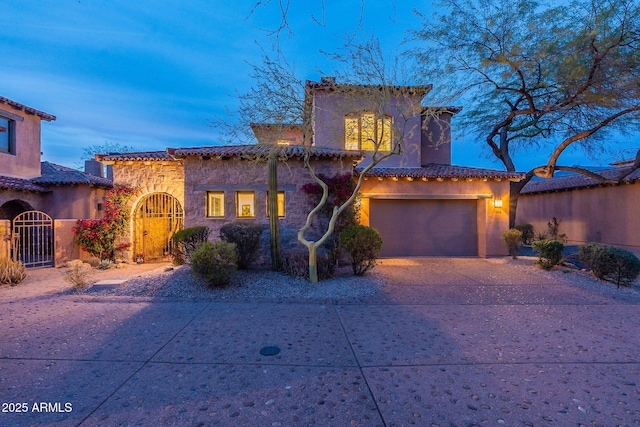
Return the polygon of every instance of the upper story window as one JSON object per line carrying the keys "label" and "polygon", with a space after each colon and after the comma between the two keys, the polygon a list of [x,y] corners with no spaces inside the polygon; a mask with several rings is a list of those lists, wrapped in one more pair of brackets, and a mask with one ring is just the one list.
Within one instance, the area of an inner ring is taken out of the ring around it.
{"label": "upper story window", "polygon": [[392,132],[392,121],[391,117],[386,115],[382,116],[373,112],[351,113],[345,117],[345,150],[354,150],[375,151],[377,145],[379,151],[391,151],[392,146],[391,142],[393,137]]}
{"label": "upper story window", "polygon": [[0,116],[0,152],[14,154],[14,143],[15,121],[4,117]]}

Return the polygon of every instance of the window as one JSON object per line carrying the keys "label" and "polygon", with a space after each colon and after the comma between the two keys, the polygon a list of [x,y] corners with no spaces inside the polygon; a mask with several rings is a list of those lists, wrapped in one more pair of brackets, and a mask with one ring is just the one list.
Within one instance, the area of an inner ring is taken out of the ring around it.
{"label": "window", "polygon": [[207,192],[206,211],[206,217],[224,217],[224,192],[220,191],[213,191]]}
{"label": "window", "polygon": [[[283,191],[279,191],[277,197],[277,207],[278,217],[284,217],[285,215],[285,192]],[[266,202],[267,210],[267,216],[269,216],[269,202],[268,193],[267,195],[267,204]]]}
{"label": "window", "polygon": [[0,153],[14,153],[14,121],[10,119],[0,116]]}
{"label": "window", "polygon": [[252,191],[238,191],[236,194],[236,213],[237,217],[255,217],[255,193]]}
{"label": "window", "polygon": [[392,122],[391,117],[386,115],[380,116],[372,112],[364,112],[360,113],[350,114],[345,117],[345,150],[354,150],[375,151],[376,145],[379,151],[391,151],[392,131]]}

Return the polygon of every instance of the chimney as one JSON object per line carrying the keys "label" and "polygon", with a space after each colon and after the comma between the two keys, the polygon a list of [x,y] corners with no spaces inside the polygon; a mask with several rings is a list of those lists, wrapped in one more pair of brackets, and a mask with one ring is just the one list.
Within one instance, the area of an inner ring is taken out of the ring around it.
{"label": "chimney", "polygon": [[92,159],[93,160],[85,160],[85,163],[84,168],[85,172],[95,176],[102,177],[104,177],[103,168],[103,167],[102,163],[96,160]]}

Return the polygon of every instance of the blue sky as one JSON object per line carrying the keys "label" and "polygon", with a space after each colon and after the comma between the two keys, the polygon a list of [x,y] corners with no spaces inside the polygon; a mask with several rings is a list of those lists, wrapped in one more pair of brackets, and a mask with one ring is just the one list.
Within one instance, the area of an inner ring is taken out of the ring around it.
{"label": "blue sky", "polygon": [[[42,159],[73,167],[80,159],[83,148],[106,141],[132,146],[137,150],[162,150],[169,147],[213,145],[220,141],[208,120],[237,105],[233,94],[246,91],[251,86],[249,62],[258,62],[261,48],[270,48],[271,42],[264,29],[274,29],[280,21],[278,2],[274,1],[251,12],[256,0],[224,1],[83,0],[28,0],[4,3],[0,17],[0,47],[4,59],[0,69],[0,95],[57,116],[57,120],[42,125]],[[289,62],[294,63],[299,78],[318,80],[322,74],[331,75],[332,65],[320,51],[335,51],[341,44],[340,37],[352,31],[358,23],[362,4],[359,0],[293,0],[288,16],[294,34],[281,33],[281,46]],[[417,28],[420,22],[412,13],[412,9],[429,10],[431,1],[380,0],[365,3],[362,27],[367,34],[375,33],[386,52],[397,52],[408,28]],[[487,155],[482,143],[458,136],[453,143],[453,163],[501,169],[501,165]],[[622,157],[631,157],[631,152],[608,154],[597,159],[586,159],[578,152],[563,154],[563,164],[604,164]],[[516,163],[521,171],[543,163],[544,159],[537,151],[518,155]]]}

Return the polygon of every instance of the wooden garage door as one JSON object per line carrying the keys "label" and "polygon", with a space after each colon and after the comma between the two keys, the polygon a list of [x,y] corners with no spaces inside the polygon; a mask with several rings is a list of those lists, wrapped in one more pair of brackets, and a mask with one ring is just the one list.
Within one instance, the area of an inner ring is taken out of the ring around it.
{"label": "wooden garage door", "polygon": [[370,204],[370,225],[379,231],[383,239],[382,256],[387,257],[416,256],[477,256],[478,252],[477,227],[477,200],[391,200],[371,199]]}

